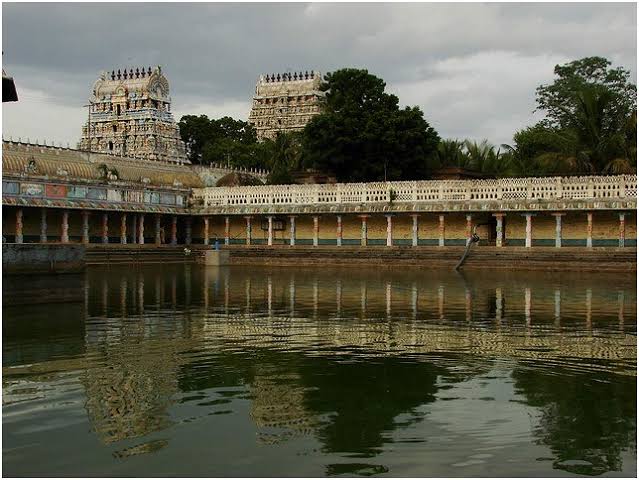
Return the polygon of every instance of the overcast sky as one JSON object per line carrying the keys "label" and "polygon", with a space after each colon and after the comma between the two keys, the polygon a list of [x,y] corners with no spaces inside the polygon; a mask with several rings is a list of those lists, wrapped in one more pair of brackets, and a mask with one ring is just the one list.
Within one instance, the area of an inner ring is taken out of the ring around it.
{"label": "overcast sky", "polygon": [[100,71],[134,66],[162,65],[170,83],[174,115],[203,114],[216,118],[225,115],[247,120],[256,81],[260,73],[318,69],[323,73],[343,67],[362,67],[387,81],[387,89],[398,95],[401,105],[417,105],[443,138],[487,139],[496,144],[511,142],[513,132],[534,122],[540,115],[533,115],[535,86],[552,81],[554,65],[587,56],[600,55],[630,70],[636,83],[636,4],[478,4],[449,3],[411,4],[331,4],[327,3],[249,4],[99,4],[14,4],[2,3],[3,68],[15,79],[20,102],[3,104],[3,135],[76,144],[88,111],[84,108],[91,88]]}

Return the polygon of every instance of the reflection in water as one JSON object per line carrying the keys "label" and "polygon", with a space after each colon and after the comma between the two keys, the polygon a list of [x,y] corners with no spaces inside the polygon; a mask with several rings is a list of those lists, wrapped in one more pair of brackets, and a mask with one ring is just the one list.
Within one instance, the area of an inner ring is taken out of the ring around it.
{"label": "reflection in water", "polygon": [[[285,464],[301,464],[300,476],[385,473],[418,476],[552,474],[552,468],[580,474],[616,473],[633,476],[636,462],[636,293],[632,278],[554,274],[465,273],[412,271],[203,268],[188,265],[127,269],[90,268],[83,282],[84,303],[4,308],[3,379],[3,444],[21,449],[4,451],[3,467],[13,475],[33,472],[147,474],[185,451],[201,453],[174,474],[197,474],[198,464],[209,474],[232,475],[244,457],[252,459],[250,474],[288,475]],[[148,458],[141,470],[119,470],[95,454],[90,464],[60,464],[33,445],[47,444],[50,429],[62,451],[113,447],[111,459]],[[199,450],[219,434],[218,447],[237,437],[238,447],[217,457]],[[86,422],[100,445],[67,430],[78,421]],[[454,432],[465,430],[463,412],[478,412],[476,430],[456,437]],[[517,458],[510,463],[500,463],[484,452],[499,447]],[[498,411],[510,411],[506,418],[496,416]],[[45,429],[24,425],[53,425]]]}

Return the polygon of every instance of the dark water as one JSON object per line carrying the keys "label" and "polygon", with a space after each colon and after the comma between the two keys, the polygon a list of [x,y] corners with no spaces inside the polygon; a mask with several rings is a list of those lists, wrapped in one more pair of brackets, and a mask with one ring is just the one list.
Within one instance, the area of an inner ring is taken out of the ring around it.
{"label": "dark water", "polygon": [[[11,290],[31,291],[33,303],[3,307],[3,472],[5,476],[322,476],[326,475],[449,476],[636,476],[636,289],[634,275],[554,274],[523,272],[454,273],[434,270],[243,268],[221,269],[181,266],[142,268],[91,268],[84,277],[63,276],[47,280],[4,278],[4,304],[14,298]],[[63,289],[65,298],[76,302],[55,303],[57,289]]]}

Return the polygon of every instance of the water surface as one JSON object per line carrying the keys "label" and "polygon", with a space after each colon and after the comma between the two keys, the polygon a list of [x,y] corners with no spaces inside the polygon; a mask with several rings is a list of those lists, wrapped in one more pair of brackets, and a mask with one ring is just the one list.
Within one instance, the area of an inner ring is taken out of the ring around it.
{"label": "water surface", "polygon": [[[636,289],[633,275],[508,272],[468,272],[462,275],[445,270],[350,268],[208,268],[179,265],[147,267],[92,267],[83,276],[4,278],[3,301],[3,471],[6,476],[285,476],[363,475],[402,476],[636,476]],[[31,302],[19,306],[15,291],[30,292]]]}

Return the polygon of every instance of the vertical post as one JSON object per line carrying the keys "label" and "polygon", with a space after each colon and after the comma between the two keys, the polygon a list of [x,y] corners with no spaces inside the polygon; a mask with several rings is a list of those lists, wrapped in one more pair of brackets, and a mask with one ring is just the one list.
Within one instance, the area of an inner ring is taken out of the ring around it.
{"label": "vertical post", "polygon": [[531,248],[532,246],[532,214],[526,212],[525,216],[526,220],[525,235],[525,247],[527,248]]}
{"label": "vertical post", "polygon": [[192,217],[188,216],[186,218],[186,237],[185,241],[186,245],[191,245],[192,241]]}
{"label": "vertical post", "polygon": [[562,219],[563,213],[554,213],[551,215],[555,216],[556,221],[555,236],[555,247],[559,249],[562,245]]}
{"label": "vertical post", "polygon": [[47,241],[47,221],[46,217],[47,215],[46,208],[41,208],[41,212],[40,233],[40,243],[46,243]]}
{"label": "vertical post", "polygon": [[394,217],[390,214],[386,215],[387,221],[387,231],[386,246],[390,247],[393,245],[392,228],[393,228],[392,221],[392,217]]}
{"label": "vertical post", "polygon": [[156,246],[160,246],[162,242],[161,241],[161,216],[160,214],[156,214],[155,219],[155,242]]}
{"label": "vertical post", "polygon": [[20,207],[16,211],[16,215],[15,238],[15,243],[19,243],[19,244],[23,243],[23,211]]}
{"label": "vertical post", "polygon": [[493,214],[493,215],[496,219],[496,247],[502,247],[503,245],[503,217],[506,215],[502,213]]}
{"label": "vertical post", "polygon": [[467,239],[471,237],[472,233],[472,214],[467,214],[466,217],[466,237]]}
{"label": "vertical post", "polygon": [[127,217],[126,213],[122,213],[121,215],[120,236],[120,243],[123,244],[127,244]]}
{"label": "vertical post", "polygon": [[251,216],[245,216],[246,222],[246,245],[251,245],[251,235],[252,231],[251,224]]}
{"label": "vertical post", "polygon": [[83,212],[82,210],[82,243],[84,244],[88,244],[90,240],[89,235],[89,212],[84,210]]}
{"label": "vertical post", "polygon": [[171,245],[177,245],[177,216],[173,215],[175,216],[172,216],[171,229]]}
{"label": "vertical post", "polygon": [[413,220],[412,225],[412,246],[414,247],[418,246],[419,238],[418,231],[419,225],[418,223],[419,215],[415,214],[412,214],[411,216]]}
{"label": "vertical post", "polygon": [[273,244],[273,216],[269,216],[267,217],[268,221],[268,232],[267,245],[272,246]]}
{"label": "vertical post", "polygon": [[313,246],[317,247],[319,242],[319,217],[317,216],[313,216]]}
{"label": "vertical post", "polygon": [[141,245],[145,243],[144,234],[144,214],[140,214],[139,216],[138,229],[139,227],[138,239],[138,243]]}
{"label": "vertical post", "polygon": [[442,213],[439,216],[439,247],[443,247],[445,244],[445,217]]}
{"label": "vertical post", "polygon": [[102,243],[107,244],[108,242],[108,215],[107,213],[103,213],[102,218]]}
{"label": "vertical post", "polygon": [[336,243],[338,247],[343,245],[342,244],[343,230],[342,221],[342,217],[341,215],[337,215],[337,234]]}
{"label": "vertical post", "polygon": [[360,217],[362,222],[361,229],[361,246],[367,246],[367,221],[368,215],[361,215]]}
{"label": "vertical post", "polygon": [[132,236],[131,243],[133,244],[137,244],[138,229],[137,225],[138,225],[137,219],[137,215],[133,214],[132,217]]}
{"label": "vertical post", "polygon": [[619,216],[619,247],[624,247],[625,245],[625,213],[620,213]]}
{"label": "vertical post", "polygon": [[61,237],[61,242],[64,243],[68,243],[69,241],[68,230],[68,224],[69,214],[68,210],[64,210],[62,213]]}
{"label": "vertical post", "polygon": [[293,246],[295,245],[296,237],[296,217],[294,216],[289,216],[290,222],[290,245]]}
{"label": "vertical post", "polygon": [[592,240],[593,218],[593,213],[591,212],[587,212],[587,232],[586,245],[588,248],[592,248]]}
{"label": "vertical post", "polygon": [[224,241],[225,245],[229,245],[230,243],[230,217],[226,216],[225,219],[225,237]]}
{"label": "vertical post", "polygon": [[206,217],[203,217],[204,229],[204,245],[208,245],[209,243],[209,217],[204,216]]}

